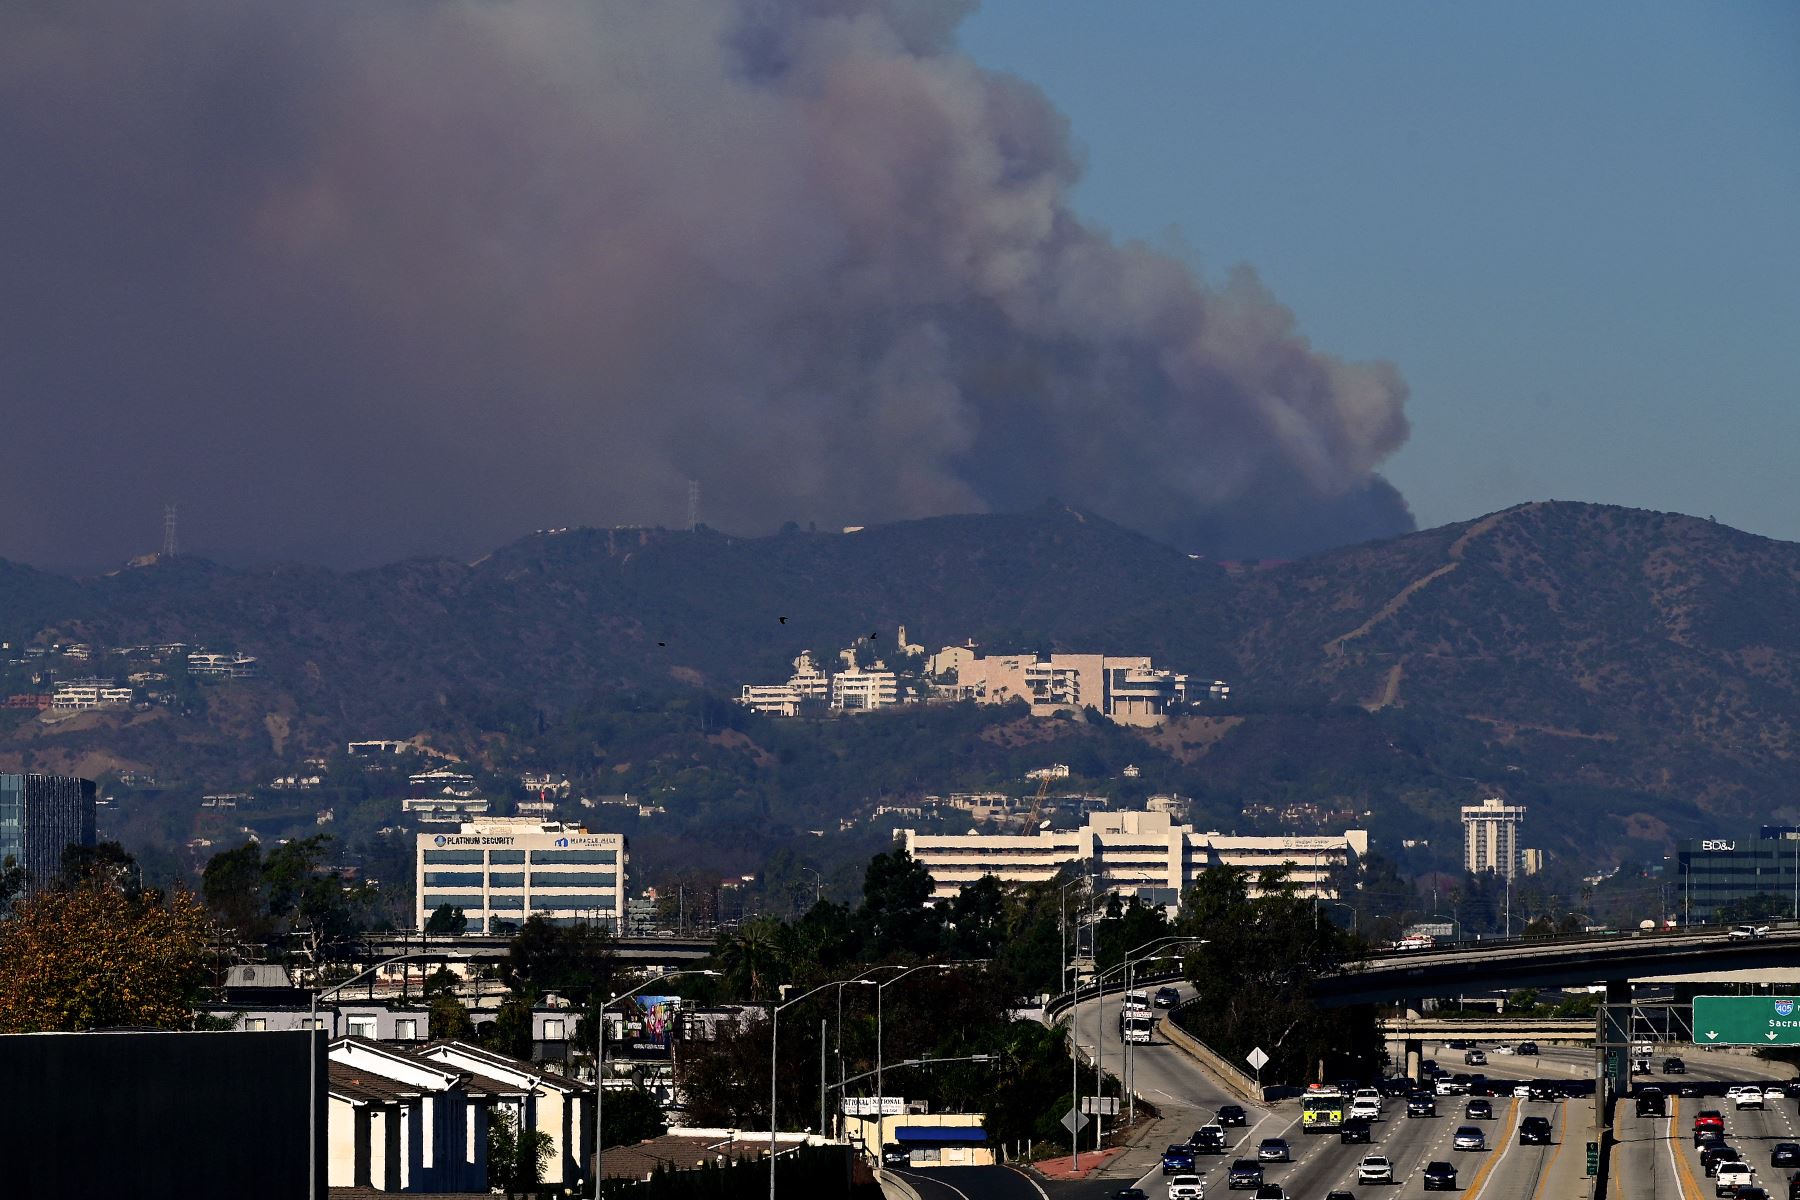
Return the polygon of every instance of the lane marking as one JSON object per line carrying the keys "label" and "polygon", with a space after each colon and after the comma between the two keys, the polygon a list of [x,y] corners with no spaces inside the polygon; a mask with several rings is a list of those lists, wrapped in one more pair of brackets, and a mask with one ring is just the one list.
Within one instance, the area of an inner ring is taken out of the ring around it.
{"label": "lane marking", "polygon": [[1480,1168],[1466,1190],[1471,1200],[1477,1198],[1500,1163],[1513,1148],[1514,1144],[1511,1137],[1516,1122],[1519,1103],[1515,1097],[1509,1105],[1506,1121],[1506,1129],[1502,1136],[1504,1145],[1498,1154],[1490,1154]]}
{"label": "lane marking", "polygon": [[914,1176],[927,1183],[943,1187],[965,1200],[969,1200],[968,1195],[953,1185],[939,1178],[928,1178],[921,1176],[916,1176],[916,1173],[895,1168],[887,1168],[897,1174],[904,1176]]}
{"label": "lane marking", "polygon": [[[1531,1200],[1540,1200],[1544,1188],[1552,1176],[1554,1164],[1562,1146],[1567,1139],[1567,1123],[1564,1118],[1568,1103],[1557,1105],[1552,1123],[1552,1137],[1553,1141],[1551,1152],[1540,1168],[1540,1173],[1537,1185],[1533,1190]],[[1652,1191],[1654,1194],[1654,1182],[1652,1182]],[[1559,1123],[1563,1128],[1558,1130]]]}
{"label": "lane marking", "polygon": [[1678,1186],[1685,1200],[1703,1200],[1700,1188],[1686,1160],[1686,1154],[1676,1151],[1679,1136],[1680,1096],[1672,1098],[1669,1132],[1670,1136],[1666,1143]]}
{"label": "lane marking", "polygon": [[1012,1171],[1023,1179],[1036,1191],[1041,1200],[1049,1200],[1048,1194],[1042,1186],[1028,1174],[1015,1167],[1008,1166],[1004,1169]]}

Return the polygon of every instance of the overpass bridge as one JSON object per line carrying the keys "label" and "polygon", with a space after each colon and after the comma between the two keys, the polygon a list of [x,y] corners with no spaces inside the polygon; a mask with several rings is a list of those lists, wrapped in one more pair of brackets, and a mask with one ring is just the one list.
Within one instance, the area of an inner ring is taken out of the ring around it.
{"label": "overpass bridge", "polygon": [[1800,927],[1789,923],[1755,939],[1732,939],[1724,928],[1553,939],[1468,943],[1444,949],[1385,953],[1347,964],[1340,973],[1317,981],[1314,996],[1326,1007],[1368,1003],[1401,1003],[1411,1000],[1526,987],[1564,987],[1603,984],[1624,989],[1634,979],[1746,970],[1770,970],[1800,966]]}
{"label": "overpass bridge", "polygon": [[[360,940],[355,960],[371,964],[407,954],[424,956],[421,961],[468,963],[490,963],[506,959],[512,939],[504,935],[427,935],[399,933],[370,935]],[[696,964],[713,952],[716,943],[709,939],[663,937],[618,938],[609,945],[614,958],[622,964],[634,967],[677,967]]]}

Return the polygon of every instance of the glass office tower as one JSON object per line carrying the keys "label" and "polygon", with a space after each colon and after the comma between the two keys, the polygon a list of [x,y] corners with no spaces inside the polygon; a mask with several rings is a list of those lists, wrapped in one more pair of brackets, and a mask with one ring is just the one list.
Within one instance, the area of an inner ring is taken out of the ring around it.
{"label": "glass office tower", "polygon": [[54,881],[60,873],[63,852],[71,843],[91,847],[96,844],[96,786],[93,781],[74,777],[33,774],[0,774],[0,863],[9,857],[27,871],[27,893],[35,892]]}

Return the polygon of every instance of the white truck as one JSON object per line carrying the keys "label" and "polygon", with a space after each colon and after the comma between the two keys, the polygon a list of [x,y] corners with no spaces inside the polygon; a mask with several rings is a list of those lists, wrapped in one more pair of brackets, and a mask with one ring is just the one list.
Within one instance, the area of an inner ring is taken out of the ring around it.
{"label": "white truck", "polygon": [[1129,1011],[1124,1014],[1122,1021],[1122,1034],[1124,1042],[1139,1044],[1151,1043],[1155,1017],[1147,1010],[1142,1012]]}
{"label": "white truck", "polygon": [[1755,1174],[1753,1168],[1744,1161],[1722,1163],[1718,1166],[1715,1180],[1716,1196],[1733,1196],[1740,1186],[1749,1186],[1755,1184]]}

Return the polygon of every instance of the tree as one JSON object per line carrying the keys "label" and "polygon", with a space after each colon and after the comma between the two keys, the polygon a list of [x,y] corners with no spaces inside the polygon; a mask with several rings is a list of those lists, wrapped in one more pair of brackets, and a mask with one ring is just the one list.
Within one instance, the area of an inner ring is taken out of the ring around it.
{"label": "tree", "polygon": [[928,870],[909,855],[903,847],[875,856],[867,868],[864,885],[864,900],[858,916],[874,949],[881,955],[903,952],[923,953],[935,948],[939,940],[941,915],[929,906],[934,884]]}
{"label": "tree", "polygon": [[72,883],[93,880],[105,881],[125,889],[141,877],[135,857],[116,841],[106,841],[90,847],[79,843],[71,843],[63,849],[60,866],[62,880]]}
{"label": "tree", "polygon": [[466,1007],[452,993],[444,992],[433,997],[429,1009],[428,1023],[431,1040],[466,1040],[474,1034],[474,1024]]}
{"label": "tree", "polygon": [[540,1184],[553,1151],[553,1141],[547,1133],[524,1127],[514,1112],[496,1108],[490,1119],[488,1145],[488,1171],[490,1184],[499,1187],[506,1196],[532,1191]]}
{"label": "tree", "polygon": [[491,1025],[487,1027],[488,1036],[485,1040],[489,1049],[521,1061],[529,1062],[532,1058],[533,1040],[533,1014],[531,1001],[522,996],[514,995],[502,1002]]}
{"label": "tree", "polygon": [[605,1109],[605,1146],[631,1145],[660,1136],[667,1131],[668,1125],[660,1105],[652,1093],[640,1087],[607,1091]]}
{"label": "tree", "polygon": [[201,888],[207,905],[221,923],[244,941],[263,942],[270,940],[272,924],[269,918],[262,854],[259,842],[248,840],[240,847],[214,854],[203,869]]}
{"label": "tree", "polygon": [[468,921],[463,909],[446,904],[437,907],[428,919],[424,931],[427,935],[461,935],[467,930]]}
{"label": "tree", "polygon": [[600,926],[584,924],[558,926],[535,914],[528,918],[512,939],[501,967],[501,977],[514,992],[554,992],[583,1002],[610,987],[616,965],[612,937]]}
{"label": "tree", "polygon": [[443,994],[453,993],[459,978],[445,967],[441,966],[432,971],[426,978],[423,985],[423,994],[428,998]]}
{"label": "tree", "polygon": [[210,923],[201,902],[187,891],[129,893],[111,881],[98,878],[42,892],[16,905],[13,917],[0,926],[0,1032],[71,1031],[120,1026],[179,1029],[188,1027],[207,981],[206,958]]}
{"label": "tree", "polygon": [[0,916],[4,916],[11,912],[13,905],[18,898],[23,895],[28,881],[26,872],[13,855],[7,855],[0,864]]}

